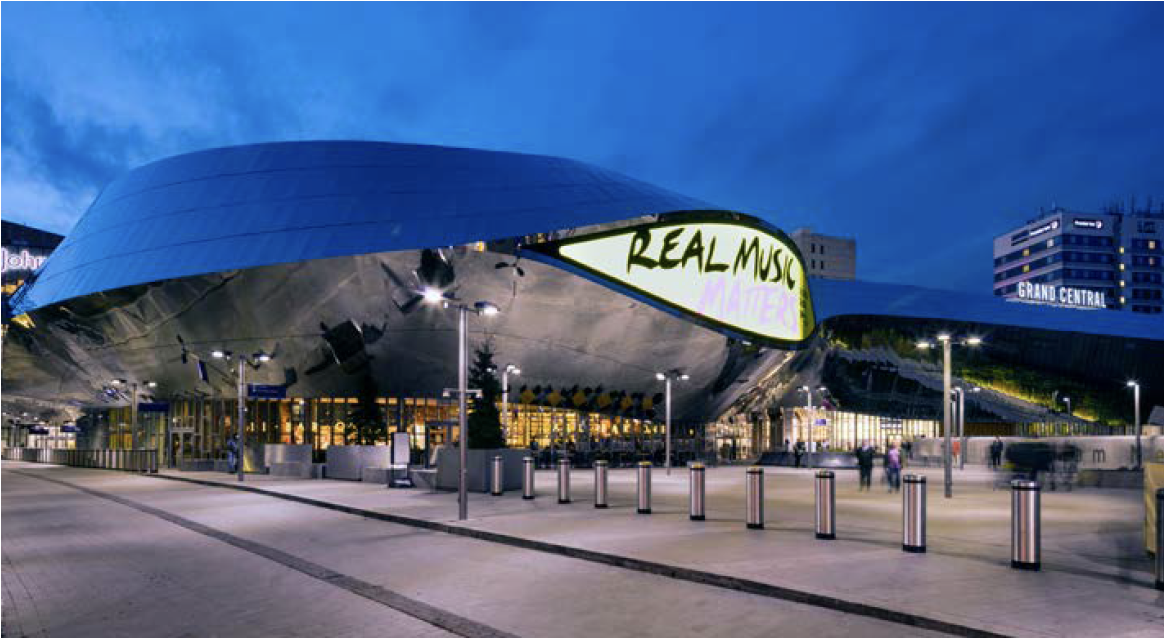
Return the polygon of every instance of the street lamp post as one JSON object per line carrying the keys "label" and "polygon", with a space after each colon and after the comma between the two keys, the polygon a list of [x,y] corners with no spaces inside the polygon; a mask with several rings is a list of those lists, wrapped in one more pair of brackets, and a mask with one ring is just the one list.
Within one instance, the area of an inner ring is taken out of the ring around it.
{"label": "street lamp post", "polygon": [[665,373],[656,373],[657,379],[665,382],[665,461],[666,475],[670,475],[672,455],[671,452],[671,389],[673,380],[688,380],[690,376],[675,369]]}
{"label": "street lamp post", "polygon": [[238,360],[237,381],[237,433],[238,443],[236,452],[237,456],[237,482],[244,482],[245,468],[245,386],[245,364],[244,357],[240,356]]}
{"label": "street lamp post", "polygon": [[1142,453],[1141,436],[1142,430],[1140,422],[1140,384],[1135,381],[1131,380],[1127,382],[1127,387],[1132,387],[1134,391],[1134,417],[1135,439],[1135,465],[1137,469],[1141,469],[1142,465]]}
{"label": "street lamp post", "polygon": [[[271,360],[271,356],[262,351],[259,351],[250,356],[240,354],[237,358],[237,444],[236,448],[237,466],[237,482],[245,482],[245,440],[246,390],[246,364],[250,363],[256,369],[261,364]],[[231,351],[215,350],[211,352],[213,358],[230,360],[232,356]]]}
{"label": "street lamp post", "polygon": [[[805,392],[807,401],[806,406],[806,432],[807,438],[812,444],[813,438],[813,431],[814,423],[812,411],[813,410],[812,397],[813,389],[806,384],[798,388],[798,392]],[[827,387],[821,386],[817,389],[822,396],[824,401],[824,396],[827,391]]]}
{"label": "street lamp post", "polygon": [[[952,461],[951,457],[952,449],[952,409],[951,350],[952,338],[951,334],[941,333],[936,338],[943,346],[943,419],[944,441],[944,492],[945,498],[952,498]],[[968,337],[963,341],[963,345],[974,347],[980,345],[983,341],[978,337]],[[928,341],[921,341],[916,345],[921,349],[929,349],[935,345]]]}
{"label": "street lamp post", "polygon": [[508,380],[509,374],[520,375],[522,370],[513,364],[507,364],[503,370],[502,381],[503,403],[503,412],[505,416],[506,437],[509,438],[510,434],[510,428],[511,422],[508,407],[508,390],[509,392]]}
{"label": "street lamp post", "polygon": [[424,301],[431,304],[441,303],[444,308],[454,307],[458,313],[458,394],[459,416],[459,469],[458,473],[459,521],[468,519],[467,456],[469,437],[467,421],[467,400],[468,342],[467,317],[470,312],[481,315],[490,316],[498,314],[499,310],[495,304],[487,301],[478,301],[471,305],[462,303],[457,299],[436,288],[427,288],[421,293]]}

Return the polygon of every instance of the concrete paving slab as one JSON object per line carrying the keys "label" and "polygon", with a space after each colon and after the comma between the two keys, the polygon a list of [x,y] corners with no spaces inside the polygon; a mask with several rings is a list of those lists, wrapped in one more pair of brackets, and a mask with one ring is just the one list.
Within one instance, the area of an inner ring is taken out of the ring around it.
{"label": "concrete paving slab", "polygon": [[[158,510],[320,566],[324,569],[391,590],[499,630],[526,636],[634,635],[638,636],[719,635],[767,636],[788,633],[828,636],[863,635],[926,636],[931,632],[854,615],[612,567],[514,547],[378,521],[259,495],[113,472],[59,468],[19,468],[20,472],[50,476]],[[267,596],[268,578],[252,568],[253,556],[242,562],[227,556],[219,558],[175,545],[174,537],[192,534],[177,528],[143,535],[140,542],[149,546],[157,538],[166,539],[168,551],[208,561],[204,568],[220,575],[220,591],[250,600]],[[72,502],[79,499],[54,493],[41,499],[47,510],[57,510],[70,534],[58,541],[71,546],[86,529]],[[20,494],[37,480],[10,471],[14,464],[4,463],[4,507],[27,500]],[[153,618],[156,626],[167,627],[166,618],[181,601],[168,600],[155,608],[146,596],[135,613]],[[119,516],[126,508],[114,503],[84,506],[102,516]],[[49,513],[27,510],[20,514],[34,526],[18,532],[36,539],[35,521]],[[21,558],[5,564],[5,581],[11,573],[31,573]],[[122,603],[115,590],[108,595],[95,588],[100,604],[115,607]],[[242,611],[259,627],[265,621],[263,609],[251,606]],[[209,635],[193,617],[183,617],[193,635]],[[294,605],[299,602],[295,591],[281,591],[281,602]],[[157,549],[141,558],[145,563],[166,558]],[[50,585],[65,575],[32,578]],[[274,635],[244,630],[231,635]],[[81,546],[71,556],[85,556],[89,550]],[[132,529],[140,516],[129,510]],[[136,546],[121,549],[133,558]],[[406,632],[368,631],[366,635]],[[307,486],[321,492],[321,483]],[[358,498],[369,495],[357,489]]]}
{"label": "concrete paving slab", "polygon": [[[743,468],[708,470],[708,520],[698,524],[687,520],[687,474],[680,469],[667,478],[658,468],[653,475],[653,515],[634,515],[634,474],[630,471],[610,471],[610,510],[590,508],[591,471],[576,470],[572,477],[575,503],[560,506],[548,495],[554,490],[554,473],[539,472],[540,499],[523,502],[516,493],[503,496],[472,495],[468,527],[705,570],[932,616],[975,627],[1019,635],[1121,635],[1162,629],[1162,597],[1152,586],[1152,562],[1141,554],[1141,499],[1137,491],[1088,489],[1043,494],[1043,572],[1032,574],[1009,569],[1009,491],[992,489],[997,480],[990,472],[973,471],[957,478],[955,499],[942,499],[941,470],[921,470],[929,479],[929,551],[921,557],[899,551],[901,496],[879,488],[859,493],[856,477],[843,471],[837,475],[839,541],[815,541],[812,532],[812,472],[766,468],[766,531],[743,530]],[[251,483],[266,489],[344,503],[354,507],[455,524],[456,502],[452,494],[337,484],[325,481],[291,483],[263,478]],[[1105,614],[1074,601],[1080,597],[1104,602]]]}

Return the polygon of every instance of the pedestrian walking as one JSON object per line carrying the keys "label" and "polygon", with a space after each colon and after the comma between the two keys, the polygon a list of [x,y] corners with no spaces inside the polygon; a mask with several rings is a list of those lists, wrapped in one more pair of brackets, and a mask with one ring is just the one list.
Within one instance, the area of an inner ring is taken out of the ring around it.
{"label": "pedestrian walking", "polygon": [[230,469],[230,473],[238,473],[238,442],[237,435],[233,435],[228,441],[227,445],[228,455],[228,464]]}
{"label": "pedestrian walking", "polygon": [[994,470],[1000,467],[1004,446],[999,436],[997,436],[990,446],[991,465]]}
{"label": "pedestrian walking", "polygon": [[794,446],[794,452],[795,468],[800,468],[805,451],[805,443],[799,439]]}
{"label": "pedestrian walking", "polygon": [[860,477],[860,491],[864,488],[869,491],[871,483],[871,476],[875,451],[869,440],[864,440],[861,446],[856,450],[855,454],[857,458]]}
{"label": "pedestrian walking", "polygon": [[900,480],[902,464],[901,452],[896,443],[892,443],[886,455],[885,461],[888,483],[888,491],[899,491],[900,487]]}

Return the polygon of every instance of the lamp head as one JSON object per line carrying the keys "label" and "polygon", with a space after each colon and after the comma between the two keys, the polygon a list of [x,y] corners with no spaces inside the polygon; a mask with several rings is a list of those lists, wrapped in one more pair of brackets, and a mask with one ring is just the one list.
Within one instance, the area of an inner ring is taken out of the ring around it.
{"label": "lamp head", "polygon": [[928,349],[932,347],[931,343],[927,341],[920,341],[915,344],[918,349]]}
{"label": "lamp head", "polygon": [[479,301],[474,304],[475,310],[480,314],[486,316],[493,316],[499,314],[500,310],[496,305],[488,301]]}
{"label": "lamp head", "polygon": [[979,346],[982,342],[982,338],[977,336],[968,337],[965,341],[965,344],[969,346]]}
{"label": "lamp head", "polygon": [[1138,387],[1139,385],[1137,381],[1132,380],[1128,380],[1126,384],[1127,387]]}
{"label": "lamp head", "polygon": [[425,303],[435,304],[444,300],[444,294],[440,289],[433,287],[426,287],[422,292],[422,297]]}
{"label": "lamp head", "polygon": [[158,384],[154,381],[148,381],[144,384],[149,388],[156,388]]}
{"label": "lamp head", "polygon": [[946,342],[951,340],[950,334],[946,333],[941,333],[936,337],[938,341],[942,342]]}
{"label": "lamp head", "polygon": [[226,357],[227,353],[223,350],[219,349],[214,349],[211,353],[212,358],[218,359],[222,359]]}
{"label": "lamp head", "polygon": [[681,381],[686,381],[690,378],[688,374],[686,373],[682,373],[679,377]]}
{"label": "lamp head", "polygon": [[262,351],[260,351],[253,356],[258,362],[262,363],[270,361],[272,357],[268,354]]}

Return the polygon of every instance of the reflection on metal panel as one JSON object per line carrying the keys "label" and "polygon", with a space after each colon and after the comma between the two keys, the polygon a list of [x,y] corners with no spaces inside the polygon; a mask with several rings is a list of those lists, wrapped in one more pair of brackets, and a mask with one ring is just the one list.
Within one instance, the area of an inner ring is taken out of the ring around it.
{"label": "reflection on metal panel", "polygon": [[442,147],[366,142],[293,142],[222,148],[169,158],[135,170],[106,187],[44,267],[35,286],[18,302],[22,312],[74,297],[147,282],[303,260],[461,244],[578,227],[679,210],[712,208],[708,204],[581,162],[550,157]]}

